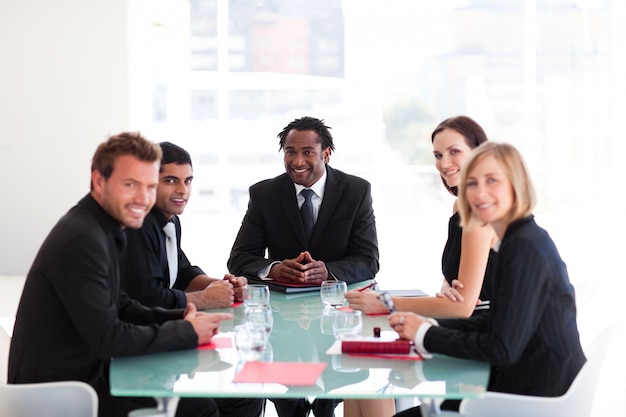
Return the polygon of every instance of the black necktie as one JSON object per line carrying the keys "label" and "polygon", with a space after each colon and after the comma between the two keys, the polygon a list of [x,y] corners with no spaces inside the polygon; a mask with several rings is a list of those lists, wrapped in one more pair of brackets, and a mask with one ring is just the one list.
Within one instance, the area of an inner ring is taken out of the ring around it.
{"label": "black necktie", "polygon": [[311,199],[314,192],[309,189],[303,189],[300,193],[305,199],[303,204],[300,209],[300,211],[306,235],[307,241],[311,241],[310,240],[315,222],[312,203]]}

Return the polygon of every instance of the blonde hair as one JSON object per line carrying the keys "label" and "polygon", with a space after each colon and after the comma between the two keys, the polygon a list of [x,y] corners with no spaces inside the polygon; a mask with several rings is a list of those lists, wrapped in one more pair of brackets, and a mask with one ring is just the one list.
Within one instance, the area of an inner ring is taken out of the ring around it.
{"label": "blonde hair", "polygon": [[509,214],[509,221],[514,221],[532,214],[536,201],[535,190],[526,165],[519,151],[512,145],[505,143],[485,142],[473,150],[466,160],[461,170],[461,177],[459,185],[458,206],[462,227],[469,226],[472,216],[472,212],[466,196],[466,185],[468,176],[481,161],[488,156],[492,156],[502,168],[512,185],[513,197],[513,205]]}

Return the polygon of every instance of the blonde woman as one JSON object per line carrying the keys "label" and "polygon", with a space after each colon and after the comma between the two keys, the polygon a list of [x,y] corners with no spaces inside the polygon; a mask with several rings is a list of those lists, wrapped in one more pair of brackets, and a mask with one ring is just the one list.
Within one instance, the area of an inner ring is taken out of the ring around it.
{"label": "blonde woman", "polygon": [[[490,289],[491,301],[490,314],[479,315],[466,319],[433,320],[413,313],[391,314],[389,324],[402,338],[414,340],[417,349],[424,355],[438,353],[491,363],[491,373],[488,390],[524,395],[552,397],[562,395],[566,392],[585,361],[577,327],[574,289],[569,281],[567,270],[554,243],[546,231],[537,225],[532,214],[535,203],[534,189],[522,157],[514,147],[507,144],[485,143],[477,148],[467,161],[461,177],[459,195],[459,209],[462,227],[478,222],[491,225],[499,238],[498,253],[491,271]],[[421,415],[416,408],[399,413],[403,416]]]}

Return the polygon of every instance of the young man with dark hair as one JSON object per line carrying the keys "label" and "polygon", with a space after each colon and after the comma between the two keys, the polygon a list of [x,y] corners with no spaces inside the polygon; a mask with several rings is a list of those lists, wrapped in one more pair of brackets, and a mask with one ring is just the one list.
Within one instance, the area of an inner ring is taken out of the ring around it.
{"label": "young man with dark hair", "polygon": [[[130,296],[149,306],[158,306],[166,308],[179,308],[192,301],[199,310],[230,307],[234,301],[242,301],[243,294],[247,281],[245,277],[226,274],[223,279],[211,278],[205,274],[201,268],[191,264],[181,247],[181,224],[178,216],[182,214],[190,198],[193,178],[193,168],[190,155],[186,150],[170,142],[164,142],[160,144],[163,154],[160,167],[156,203],[146,217],[142,228],[127,231],[128,246],[126,263],[122,278],[123,286]],[[171,238],[175,258],[168,257],[168,244]],[[172,238],[167,236],[170,228],[172,232]]]}

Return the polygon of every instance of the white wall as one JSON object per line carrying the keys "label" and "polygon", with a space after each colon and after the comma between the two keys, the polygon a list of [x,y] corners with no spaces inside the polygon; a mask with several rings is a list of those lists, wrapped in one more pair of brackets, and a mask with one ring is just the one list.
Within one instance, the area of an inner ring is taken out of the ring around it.
{"label": "white wall", "polygon": [[2,182],[0,212],[5,232],[0,240],[0,274],[25,274],[42,241],[59,217],[89,190],[90,162],[96,146],[110,135],[126,129],[128,125],[128,49],[127,45],[128,17],[126,0],[87,1],[77,0],[36,1],[20,0],[0,0],[0,178]]}

